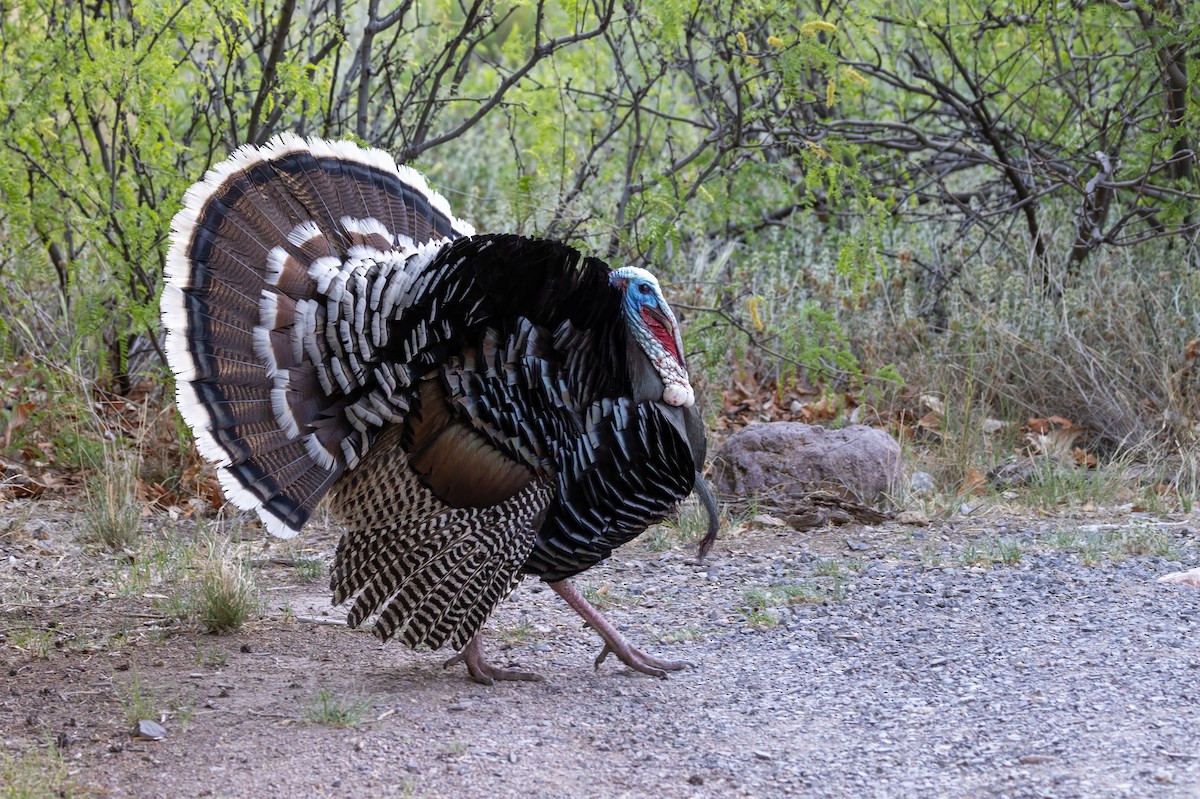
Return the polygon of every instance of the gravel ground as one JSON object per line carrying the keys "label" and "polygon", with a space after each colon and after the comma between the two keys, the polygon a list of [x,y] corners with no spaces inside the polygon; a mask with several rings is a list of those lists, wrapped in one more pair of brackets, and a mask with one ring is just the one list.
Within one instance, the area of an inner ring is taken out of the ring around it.
{"label": "gravel ground", "polygon": [[[893,526],[803,534],[762,527],[735,531],[701,567],[683,546],[659,553],[634,545],[578,581],[603,599],[607,616],[650,652],[693,661],[696,667],[657,681],[610,662],[592,670],[599,643],[547,588],[528,582],[494,615],[488,647],[496,660],[539,671],[545,682],[481,687],[467,682],[461,668],[441,669],[445,653],[414,653],[314,619],[337,620],[320,583],[302,583],[291,568],[267,567],[261,577],[272,607],[265,617],[232,636],[138,635],[139,610],[149,602],[96,590],[90,597],[39,603],[24,581],[51,562],[89,568],[54,537],[31,544],[0,541],[8,693],[0,704],[0,730],[8,752],[29,752],[56,738],[81,792],[129,796],[616,797],[1200,797],[1198,590],[1154,582],[1161,575],[1200,563],[1194,516],[1162,520],[1129,519],[1099,528],[1091,522],[995,520],[921,528]],[[120,645],[80,653],[67,646],[35,660],[10,645],[19,625],[52,625],[64,637],[106,625],[125,628]],[[133,674],[164,711],[165,740],[130,741],[121,707]],[[346,728],[305,721],[319,693],[359,702],[362,718]],[[1007,552],[1008,564],[991,562],[987,553]],[[1079,543],[1089,537],[1106,541],[1104,549]]]}

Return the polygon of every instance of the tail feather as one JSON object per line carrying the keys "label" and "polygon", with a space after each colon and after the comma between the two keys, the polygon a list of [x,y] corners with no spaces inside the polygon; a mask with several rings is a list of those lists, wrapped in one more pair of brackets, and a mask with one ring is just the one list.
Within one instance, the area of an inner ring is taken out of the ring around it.
{"label": "tail feather", "polygon": [[[366,452],[379,426],[396,420],[406,406],[403,397],[392,398],[394,384],[406,383],[404,375],[383,374],[386,385],[375,391],[380,375],[366,361],[384,334],[380,321],[368,319],[366,288],[391,296],[393,309],[407,283],[403,276],[370,284],[373,274],[403,272],[403,264],[426,243],[473,233],[415,171],[397,166],[387,154],[342,142],[325,142],[284,135],[261,147],[243,146],[186,192],[183,207],[174,219],[161,305],[169,363],[175,371],[179,412],[195,432],[200,452],[216,463],[228,497],[240,508],[256,510],[271,532],[288,537],[301,527],[329,487]],[[372,254],[387,265],[358,266],[354,258]]]}
{"label": "tail feather", "polygon": [[448,642],[457,649],[462,649],[487,618],[489,610],[510,594],[520,580],[520,575],[500,568],[485,552],[478,555],[476,568],[464,577],[460,586],[434,621],[428,639],[440,646]]}
{"label": "tail feather", "polygon": [[502,503],[488,508],[450,507],[438,500],[408,465],[398,428],[392,427],[357,469],[344,477],[336,487],[332,508],[348,528],[338,548],[330,579],[335,604],[354,598],[346,620],[355,627],[374,618],[373,634],[385,641],[397,635],[408,646],[426,645],[436,649],[448,641],[461,648],[483,624],[493,607],[515,587],[543,516],[552,499],[553,485],[549,480],[534,481]]}

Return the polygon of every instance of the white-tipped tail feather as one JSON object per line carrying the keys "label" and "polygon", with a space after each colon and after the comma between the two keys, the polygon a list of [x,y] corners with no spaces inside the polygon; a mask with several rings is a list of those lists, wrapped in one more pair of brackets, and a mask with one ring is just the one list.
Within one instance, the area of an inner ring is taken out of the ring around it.
{"label": "white-tipped tail feather", "polygon": [[[447,240],[475,233],[470,225],[452,216],[447,202],[414,170],[400,166],[384,151],[284,134],[261,146],[241,146],[184,194],[183,206],[173,220],[161,304],[167,359],[176,377],[178,410],[193,431],[201,454],[216,465],[226,497],[238,508],[256,511],[273,534],[293,534],[312,509],[314,491],[360,460],[379,425],[403,413],[388,401],[392,389],[411,380],[401,367],[374,364],[375,350],[387,344],[389,324],[404,311],[413,279],[409,264],[415,254],[422,263]],[[343,425],[347,434],[317,429]],[[373,382],[377,373],[387,377],[387,387]]]}

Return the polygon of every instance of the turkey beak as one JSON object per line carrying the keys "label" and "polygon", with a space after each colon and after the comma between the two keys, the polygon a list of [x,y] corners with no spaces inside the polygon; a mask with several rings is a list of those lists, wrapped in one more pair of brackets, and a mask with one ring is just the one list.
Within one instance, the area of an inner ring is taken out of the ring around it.
{"label": "turkey beak", "polygon": [[661,311],[658,307],[647,304],[643,306],[644,311],[653,318],[660,324],[674,335],[676,334],[676,328],[674,320],[669,317]]}

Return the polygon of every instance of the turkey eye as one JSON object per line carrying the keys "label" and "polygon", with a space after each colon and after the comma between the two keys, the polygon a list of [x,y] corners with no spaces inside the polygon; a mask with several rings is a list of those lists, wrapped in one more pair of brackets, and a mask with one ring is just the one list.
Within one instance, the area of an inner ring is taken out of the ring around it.
{"label": "turkey eye", "polygon": [[644,284],[639,284],[638,289],[639,292],[644,295],[647,295],[651,293],[651,288],[648,284],[642,283]]}

